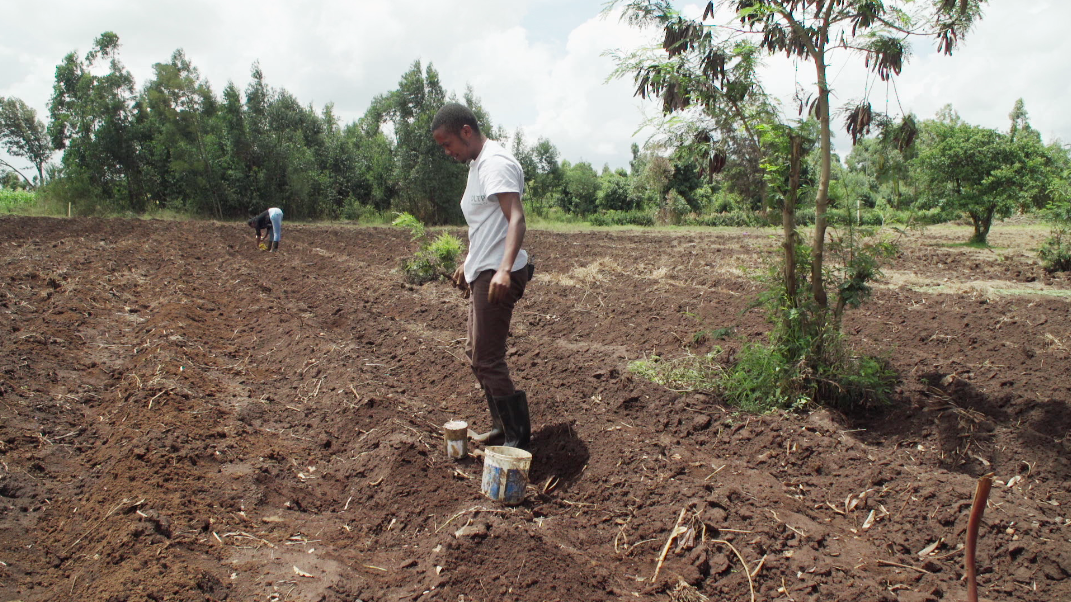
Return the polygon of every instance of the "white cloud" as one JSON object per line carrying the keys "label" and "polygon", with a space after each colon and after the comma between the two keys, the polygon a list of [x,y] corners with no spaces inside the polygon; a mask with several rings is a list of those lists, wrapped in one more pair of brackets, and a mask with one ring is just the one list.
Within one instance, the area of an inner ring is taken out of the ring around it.
{"label": "white cloud", "polygon": [[[1059,138],[1065,143],[1071,142],[1071,116],[1064,108],[1071,93],[1071,40],[1062,30],[1071,20],[1071,3],[1061,0],[1040,0],[1030,3],[1007,0],[992,0],[988,5],[983,18],[963,40],[952,56],[945,56],[935,51],[932,39],[914,38],[911,42],[914,53],[893,86],[880,81],[864,68],[860,56],[841,52],[833,56],[829,69],[834,96],[833,106],[868,95],[874,109],[900,115],[900,107],[925,119],[932,118],[940,107],[950,103],[967,122],[1006,131],[1009,125],[1008,116],[1017,98],[1024,98],[1032,125],[1041,132],[1047,142]],[[789,60],[782,56],[770,58],[764,75],[767,88],[783,100],[787,116],[795,117],[795,108],[791,102],[795,80],[814,89],[814,63]],[[850,150],[850,139],[843,131],[843,119],[835,119],[836,147],[845,156]]]}
{"label": "white cloud", "polygon": [[[83,55],[102,31],[114,30],[122,41],[121,58],[141,86],[152,76],[152,64],[166,61],[179,46],[219,93],[230,80],[244,90],[253,61],[258,61],[270,86],[287,89],[303,103],[335,103],[336,113],[346,121],[361,117],[374,96],[392,90],[414,60],[435,64],[447,89],[460,95],[470,83],[497,125],[511,131],[522,127],[529,141],[545,136],[557,146],[565,160],[627,166],[630,143],[646,139],[633,134],[652,105],[634,98],[631,78],[604,83],[614,64],[604,50],[634,47],[650,36],[613,18],[598,17],[604,0],[392,0],[323,0],[318,2],[187,0],[53,0],[46,2],[18,2],[5,13],[10,23],[48,23],[43,27],[7,28],[0,42],[0,95],[21,97],[46,119],[55,66],[72,49]],[[1071,40],[1060,28],[1071,21],[1071,3],[1064,0],[992,0],[983,20],[953,57],[937,56],[923,39],[913,42],[917,53],[896,83],[903,106],[926,119],[945,103],[952,103],[966,120],[989,127],[1006,128],[1007,116],[1016,98],[1024,97],[1033,125],[1049,139],[1057,136],[1071,142],[1071,115],[1063,108],[1071,94]],[[813,82],[813,64],[771,57],[765,72],[765,86],[782,99],[787,117],[795,115],[791,102],[795,81]],[[862,96],[868,76],[857,57],[836,60],[830,67],[835,94],[840,101]],[[884,109],[887,97],[882,83],[869,96],[877,109]],[[701,14],[701,2],[680,5],[689,17]],[[839,135],[838,146],[846,153],[848,140]],[[896,108],[896,95],[889,94],[890,108]]]}

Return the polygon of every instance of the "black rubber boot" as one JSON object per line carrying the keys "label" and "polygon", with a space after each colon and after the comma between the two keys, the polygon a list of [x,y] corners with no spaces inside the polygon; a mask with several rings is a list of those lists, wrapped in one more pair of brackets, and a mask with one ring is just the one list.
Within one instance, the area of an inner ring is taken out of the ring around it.
{"label": "black rubber boot", "polygon": [[512,395],[494,398],[499,413],[502,418],[505,435],[504,446],[513,447],[527,450],[530,445],[531,431],[529,410],[525,391],[518,390]]}
{"label": "black rubber boot", "polygon": [[474,441],[481,443],[487,443],[493,438],[502,436],[504,432],[503,423],[494,399],[488,391],[484,389],[488,407],[492,420],[492,426],[490,431],[480,434],[470,430],[469,436]]}
{"label": "black rubber boot", "polygon": [[279,246],[279,242],[277,241],[272,241],[271,246],[271,251],[273,252],[277,251]]}

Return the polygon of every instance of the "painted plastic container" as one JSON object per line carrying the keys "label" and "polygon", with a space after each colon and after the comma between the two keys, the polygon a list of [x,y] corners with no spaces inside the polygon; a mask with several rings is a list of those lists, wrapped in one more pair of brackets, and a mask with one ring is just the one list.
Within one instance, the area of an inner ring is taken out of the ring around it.
{"label": "painted plastic container", "polygon": [[446,453],[449,458],[456,460],[464,459],[467,455],[467,432],[468,426],[467,422],[458,420],[453,420],[446,423],[443,428],[444,432],[445,446]]}
{"label": "painted plastic container", "polygon": [[507,505],[518,505],[524,500],[528,481],[528,472],[532,458],[531,453],[518,448],[499,446],[489,446],[484,449],[484,467],[481,488],[482,492],[491,499]]}

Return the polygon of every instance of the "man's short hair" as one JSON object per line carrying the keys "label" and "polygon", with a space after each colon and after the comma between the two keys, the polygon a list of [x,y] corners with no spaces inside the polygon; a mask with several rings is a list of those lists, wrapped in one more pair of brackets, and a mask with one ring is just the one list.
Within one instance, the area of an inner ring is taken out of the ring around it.
{"label": "man's short hair", "polygon": [[444,127],[447,132],[456,135],[460,134],[461,128],[466,125],[470,126],[474,133],[480,134],[480,129],[476,118],[474,114],[467,106],[456,103],[448,103],[438,110],[434,118],[431,127],[432,133]]}

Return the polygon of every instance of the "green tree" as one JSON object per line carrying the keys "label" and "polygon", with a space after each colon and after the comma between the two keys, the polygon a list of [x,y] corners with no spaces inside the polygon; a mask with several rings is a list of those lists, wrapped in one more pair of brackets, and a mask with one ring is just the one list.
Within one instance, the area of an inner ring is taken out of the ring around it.
{"label": "green tree", "polygon": [[[57,67],[50,109],[49,133],[54,148],[64,151],[63,159],[64,177],[73,181],[80,194],[108,202],[118,203],[121,207],[138,212],[145,209],[137,142],[130,127],[133,120],[134,80],[118,58],[119,38],[112,32],[105,32],[95,40],[93,47],[82,60],[73,52],[68,54]],[[108,71],[98,75],[93,70],[107,61]]]}
{"label": "green tree", "polygon": [[[418,59],[402,77],[396,90],[378,100],[384,106],[383,117],[392,124],[396,140],[395,153],[395,176],[401,208],[411,213],[423,222],[433,224],[461,223],[462,219],[458,201],[463,193],[467,169],[445,155],[430,134],[430,126],[435,114],[446,102],[446,95],[441,85],[438,73],[430,63],[425,72]],[[491,128],[481,122],[481,129],[487,133]]]}
{"label": "green tree", "polygon": [[534,174],[526,174],[529,184],[525,199],[535,214],[542,215],[547,208],[556,204],[564,185],[564,176],[562,168],[559,162],[559,152],[550,140],[540,137],[532,148],[532,156],[535,166]]}
{"label": "green tree", "polygon": [[917,162],[929,203],[951,210],[964,213],[971,219],[974,229],[970,243],[985,244],[994,219],[1008,217],[1018,205],[1029,200],[1036,192],[1042,176],[1034,149],[1022,142],[1014,142],[1010,136],[994,130],[972,125],[955,118],[946,118],[924,123],[922,146]]}
{"label": "green tree", "polygon": [[524,135],[523,130],[518,128],[513,135],[511,146],[511,152],[518,161],[521,166],[526,179],[529,183],[533,180],[538,170],[537,160],[533,148],[527,145]]}
{"label": "green tree", "polygon": [[1050,236],[1039,250],[1038,255],[1045,269],[1051,271],[1071,271],[1071,158],[1068,154],[1071,150],[1058,143],[1054,143],[1051,149],[1056,159],[1057,167],[1049,188],[1049,193],[1052,199],[1042,214],[1051,227]]}
{"label": "green tree", "polygon": [[362,118],[344,129],[344,137],[351,143],[355,156],[357,179],[354,185],[354,192],[359,203],[381,211],[388,210],[396,195],[396,185],[393,175],[395,171],[394,162],[394,148],[392,142],[381,130],[382,115],[381,104],[373,103]]}
{"label": "green tree", "polygon": [[138,125],[142,128],[145,141],[142,149],[145,166],[147,192],[151,198],[166,205],[177,203],[199,213],[210,213],[220,218],[224,213],[224,192],[214,164],[219,157],[211,152],[211,138],[217,135],[213,127],[218,103],[207,81],[202,79],[199,72],[180,49],[174,52],[169,63],[154,64],[155,77],[145,87],[137,103]]}
{"label": "green tree", "polygon": [[631,202],[630,188],[627,174],[607,170],[600,178],[600,185],[596,200],[598,210],[602,211],[613,210],[630,210],[634,209]]}
{"label": "green tree", "polygon": [[697,212],[702,209],[698,192],[705,185],[701,175],[701,171],[686,155],[674,161],[672,173],[668,183],[669,188],[677,192],[688,206],[691,211]]}
{"label": "green tree", "polygon": [[565,211],[579,215],[589,215],[596,210],[600,184],[599,176],[589,162],[582,161],[575,164],[567,162],[562,162],[563,180],[563,190],[559,200],[560,206]]}
{"label": "green tree", "polygon": [[[37,186],[44,183],[44,166],[51,158],[53,151],[46,127],[36,116],[36,111],[17,98],[0,98],[0,142],[11,155],[29,160],[38,171]],[[30,182],[24,175],[11,165],[2,163]]]}
{"label": "green tree", "polygon": [[[876,136],[861,138],[853,147],[845,162],[849,173],[859,175],[861,179],[860,184],[866,190],[862,193],[868,201],[868,206],[874,207],[880,204],[899,210],[913,203],[915,185],[910,167],[912,161],[917,154],[917,147],[914,145],[902,150],[886,135],[880,134]],[[905,201],[904,194],[908,195]]]}

